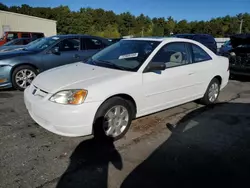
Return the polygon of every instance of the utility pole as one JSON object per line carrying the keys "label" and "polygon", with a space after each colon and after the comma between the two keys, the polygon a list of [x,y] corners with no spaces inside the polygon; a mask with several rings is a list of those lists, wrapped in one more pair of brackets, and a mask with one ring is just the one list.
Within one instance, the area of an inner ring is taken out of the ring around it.
{"label": "utility pole", "polygon": [[242,29],[243,23],[244,22],[242,18],[240,21],[240,35],[242,33]]}

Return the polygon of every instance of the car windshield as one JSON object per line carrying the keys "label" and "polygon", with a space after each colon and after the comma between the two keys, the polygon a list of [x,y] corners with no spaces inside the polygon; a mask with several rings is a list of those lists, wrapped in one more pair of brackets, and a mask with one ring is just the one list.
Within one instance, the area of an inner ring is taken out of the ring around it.
{"label": "car windshield", "polygon": [[43,38],[31,44],[30,43],[26,49],[25,47],[25,50],[32,51],[41,51],[56,43],[57,42],[59,38],[57,37],[50,37],[48,38]]}
{"label": "car windshield", "polygon": [[16,39],[12,40],[4,44],[3,46],[9,46],[14,44],[18,42],[20,39]]}
{"label": "car windshield", "polygon": [[44,38],[40,38],[38,39],[37,39],[27,44],[27,46],[30,46],[35,44],[41,40],[42,39]]}
{"label": "car windshield", "polygon": [[117,69],[121,70],[132,71],[136,72],[152,52],[152,51],[161,43],[157,41],[131,40],[122,40],[108,47],[96,54],[91,58],[87,61],[85,63],[94,65],[99,66]]}

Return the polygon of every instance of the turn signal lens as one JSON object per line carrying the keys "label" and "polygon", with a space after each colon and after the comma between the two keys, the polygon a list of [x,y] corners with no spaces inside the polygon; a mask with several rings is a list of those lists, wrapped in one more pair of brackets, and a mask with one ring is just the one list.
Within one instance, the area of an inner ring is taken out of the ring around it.
{"label": "turn signal lens", "polygon": [[77,92],[73,94],[72,98],[73,99],[69,101],[69,104],[76,104],[74,105],[79,104],[83,103],[84,100],[87,95],[87,91],[85,90],[81,90],[77,91]]}
{"label": "turn signal lens", "polygon": [[7,81],[7,79],[1,79],[0,77],[0,83],[3,83]]}

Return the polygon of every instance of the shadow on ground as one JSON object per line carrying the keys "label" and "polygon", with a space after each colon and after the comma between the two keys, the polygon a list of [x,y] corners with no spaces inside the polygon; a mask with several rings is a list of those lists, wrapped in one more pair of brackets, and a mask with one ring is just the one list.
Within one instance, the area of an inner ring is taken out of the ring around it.
{"label": "shadow on ground", "polygon": [[62,176],[57,184],[57,188],[81,188],[85,187],[98,188],[107,188],[108,174],[108,166],[111,162],[117,169],[122,170],[122,160],[120,155],[117,150],[116,150],[112,140],[100,140],[93,138],[94,139],[87,140],[79,144],[73,153],[70,158],[70,163],[68,168]]}
{"label": "shadow on ground", "polygon": [[250,172],[250,105],[238,103],[225,103],[210,107],[205,107],[194,111],[187,115],[178,123],[176,127],[169,126],[172,132],[172,136],[158,148],[142,163],[133,171],[126,178],[121,186],[122,188],[147,187],[153,188],[164,187],[216,187],[244,187],[249,184]]}

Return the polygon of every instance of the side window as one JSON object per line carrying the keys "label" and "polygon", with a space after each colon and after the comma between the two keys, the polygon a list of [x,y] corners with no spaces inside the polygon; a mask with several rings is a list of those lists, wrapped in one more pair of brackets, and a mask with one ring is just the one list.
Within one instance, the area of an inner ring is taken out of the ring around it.
{"label": "side window", "polygon": [[86,50],[90,50],[101,49],[103,46],[101,41],[97,39],[91,38],[86,38],[82,40],[86,41],[85,42],[85,44]]}
{"label": "side window", "polygon": [[22,33],[21,36],[21,38],[30,38],[30,34],[28,33]]}
{"label": "side window", "polygon": [[186,47],[185,43],[179,42],[175,43],[173,43],[167,44],[160,49],[154,57],[153,56],[152,62],[164,62],[167,68],[179,66],[187,64],[189,64],[188,56]]}
{"label": "side window", "polygon": [[193,63],[201,62],[211,60],[212,58],[200,47],[194,44],[190,45],[192,46],[193,59]]}
{"label": "side window", "polygon": [[8,33],[7,37],[7,41],[10,41],[14,39],[18,38],[18,37],[17,33]]}
{"label": "side window", "polygon": [[68,39],[65,39],[58,44],[57,46],[59,47],[59,51],[63,52],[64,51],[78,51],[80,48],[80,39],[78,38],[72,38]]}

